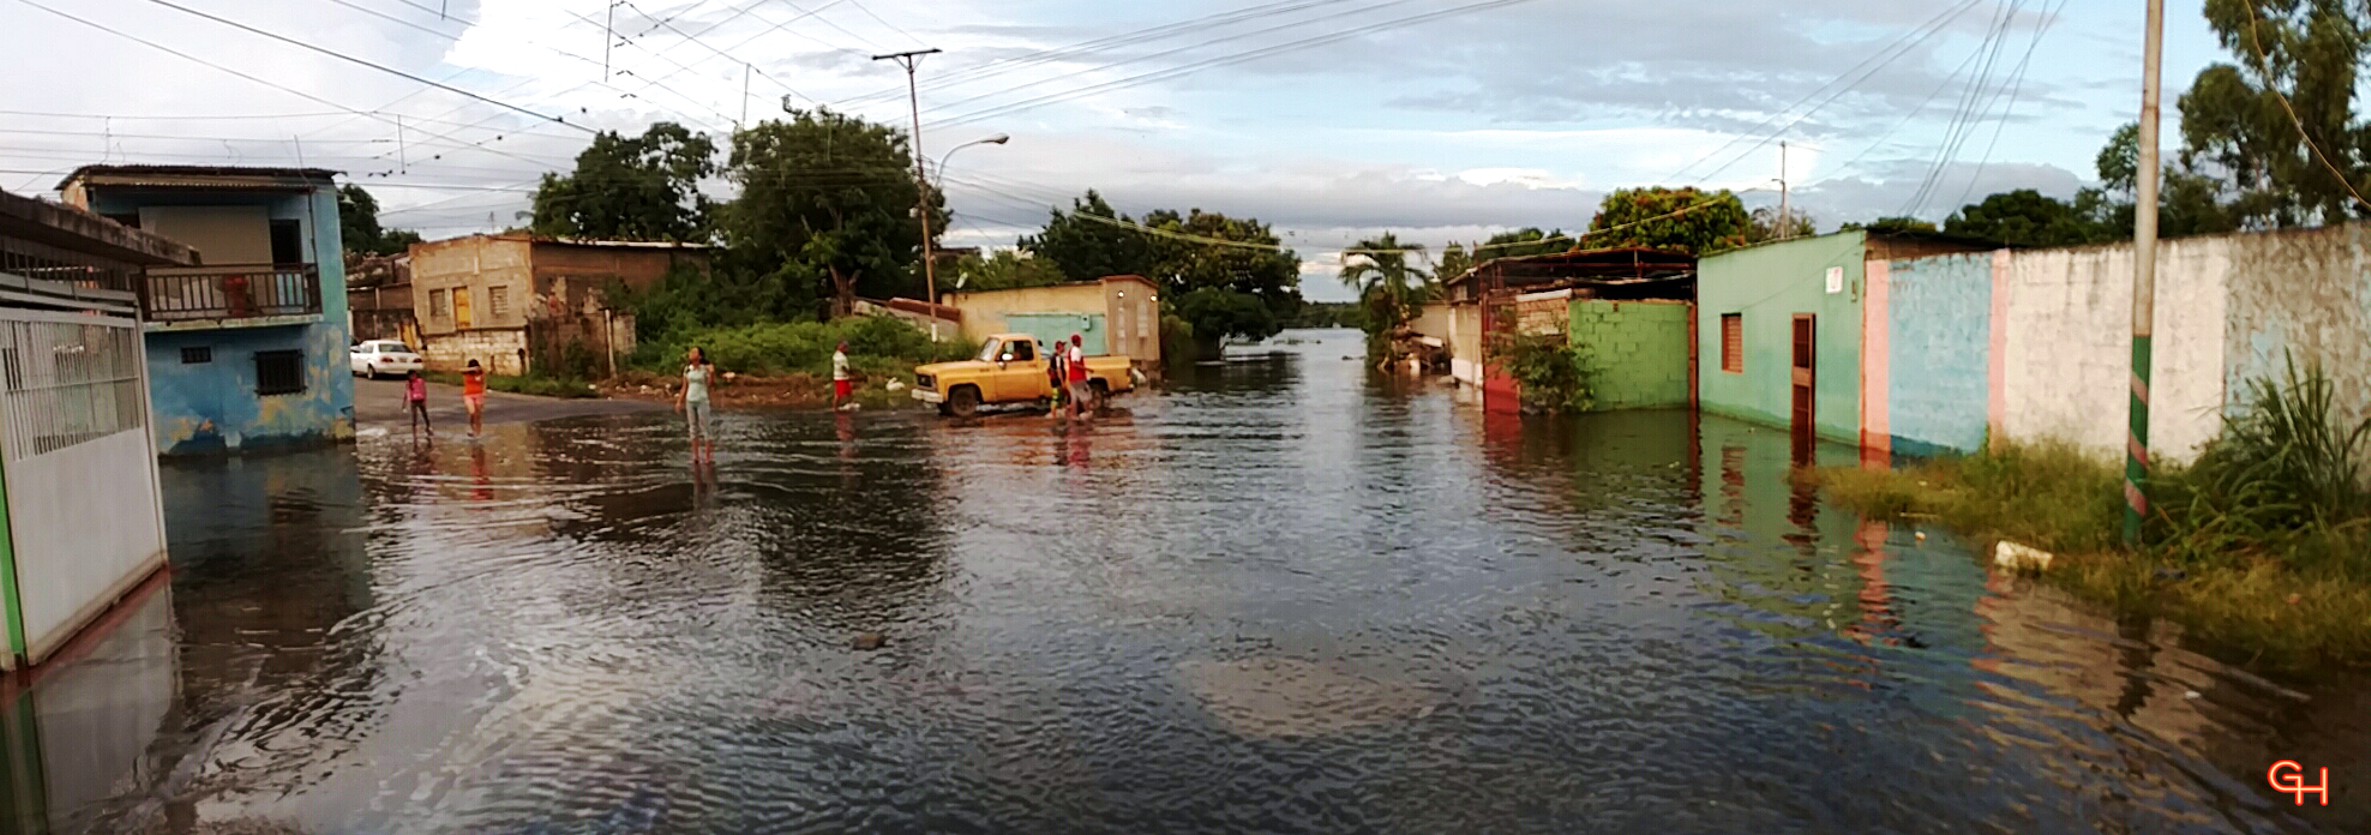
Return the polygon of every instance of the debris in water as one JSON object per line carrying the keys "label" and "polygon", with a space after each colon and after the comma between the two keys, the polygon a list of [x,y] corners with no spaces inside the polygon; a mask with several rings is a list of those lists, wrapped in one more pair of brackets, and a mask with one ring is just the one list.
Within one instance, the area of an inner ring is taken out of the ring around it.
{"label": "debris in water", "polygon": [[852,643],[853,648],[860,651],[871,651],[883,648],[887,641],[886,637],[880,633],[866,632],[856,636]]}

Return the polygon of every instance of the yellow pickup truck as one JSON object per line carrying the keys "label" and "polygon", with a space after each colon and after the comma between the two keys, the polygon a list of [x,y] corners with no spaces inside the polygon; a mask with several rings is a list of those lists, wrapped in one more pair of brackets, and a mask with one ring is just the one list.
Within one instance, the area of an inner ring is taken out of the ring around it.
{"label": "yellow pickup truck", "polygon": [[[1050,400],[1054,393],[1048,371],[1047,347],[1028,334],[997,334],[986,339],[979,355],[971,360],[917,366],[912,397],[936,405],[942,414],[969,417],[984,405],[1034,404]],[[1098,400],[1135,389],[1136,380],[1131,361],[1124,356],[1098,356],[1086,358],[1090,386]]]}

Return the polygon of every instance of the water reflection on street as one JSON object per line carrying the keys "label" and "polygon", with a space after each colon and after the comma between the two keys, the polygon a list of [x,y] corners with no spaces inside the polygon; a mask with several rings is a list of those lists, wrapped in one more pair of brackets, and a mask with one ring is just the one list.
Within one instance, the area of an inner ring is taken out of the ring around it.
{"label": "water reflection on street", "polygon": [[[1072,431],[1038,413],[954,423],[918,414],[729,414],[712,469],[694,467],[671,415],[492,426],[484,440],[367,437],[355,449],[165,467],[174,574],[77,660],[6,696],[7,811],[14,831],[565,832],[866,831],[2361,831],[2371,807],[2346,781],[2371,778],[2371,703],[2359,681],[2269,683],[2182,648],[2160,626],[2123,620],[2000,576],[1945,534],[1863,523],[1790,480],[1786,433],[1672,411],[1555,421],[1487,417],[1435,383],[1370,378],[1354,334],[1326,336],[1178,372],[1167,391],[1122,400],[1133,411]],[[2279,758],[2331,768],[2334,806],[2297,810],[2261,782]],[[887,639],[877,652],[851,648],[862,632]]]}

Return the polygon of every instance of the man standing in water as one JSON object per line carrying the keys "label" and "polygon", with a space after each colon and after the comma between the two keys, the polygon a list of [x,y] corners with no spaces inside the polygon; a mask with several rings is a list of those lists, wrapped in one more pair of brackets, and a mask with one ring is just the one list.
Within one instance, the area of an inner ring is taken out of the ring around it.
{"label": "man standing in water", "polygon": [[833,409],[838,410],[844,409],[852,403],[853,383],[847,352],[848,344],[843,341],[838,344],[832,357],[832,376],[834,387]]}
{"label": "man standing in water", "polygon": [[682,389],[675,408],[686,415],[694,463],[713,458],[713,426],[710,403],[709,385],[715,375],[715,368],[707,359],[702,348],[695,346],[688,349]]}
{"label": "man standing in water", "polygon": [[1083,350],[1083,337],[1075,332],[1064,350],[1064,357],[1073,421],[1083,421],[1088,417],[1092,395],[1088,381],[1088,371]]}

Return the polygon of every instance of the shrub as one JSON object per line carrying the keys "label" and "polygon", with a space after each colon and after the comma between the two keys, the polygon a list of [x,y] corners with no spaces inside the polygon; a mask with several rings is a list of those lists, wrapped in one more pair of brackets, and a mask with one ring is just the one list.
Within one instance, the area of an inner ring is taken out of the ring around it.
{"label": "shrub", "polygon": [[1562,335],[1518,335],[1500,338],[1500,355],[1505,358],[1509,374],[1520,384],[1522,401],[1525,409],[1552,413],[1588,411],[1594,404],[1585,357],[1579,348],[1567,345]]}
{"label": "shrub", "polygon": [[955,338],[932,343],[926,330],[891,316],[847,317],[833,322],[782,322],[696,330],[666,343],[649,343],[636,352],[636,364],[655,371],[672,372],[693,345],[701,347],[709,360],[723,370],[762,375],[779,375],[791,373],[828,374],[833,350],[843,340],[849,344],[852,364],[867,373],[903,375],[915,364],[967,358],[977,351],[977,345]]}

